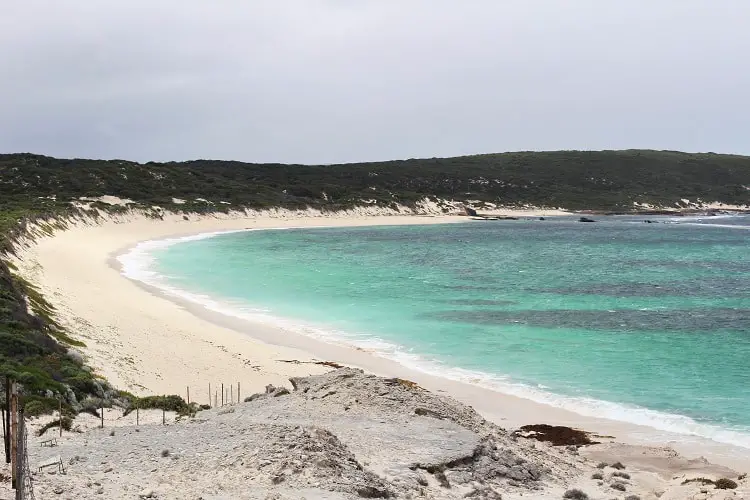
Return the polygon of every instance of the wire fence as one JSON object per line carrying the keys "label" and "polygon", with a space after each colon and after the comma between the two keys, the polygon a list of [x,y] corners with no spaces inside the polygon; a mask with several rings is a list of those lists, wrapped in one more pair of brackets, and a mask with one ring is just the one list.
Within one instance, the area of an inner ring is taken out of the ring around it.
{"label": "wire fence", "polygon": [[[12,486],[15,490],[15,500],[35,500],[34,485],[28,451],[29,436],[24,415],[24,409],[18,386],[14,381],[6,378],[4,386],[5,400],[2,406],[3,410],[2,427],[4,436],[5,454],[6,461],[11,463],[11,476]],[[241,385],[237,381],[236,386],[232,384],[208,384],[208,407],[221,407],[241,402]],[[52,466],[59,466],[61,473],[65,473],[62,459],[58,457],[56,462],[44,462],[40,464],[40,471],[43,467]],[[186,387],[187,404],[198,404],[195,400],[191,401],[190,394],[190,387]],[[100,407],[101,427],[105,426],[104,406]],[[136,415],[136,425],[139,425],[139,406],[136,401],[135,411]],[[62,405],[59,412],[60,435],[62,438]],[[165,410],[162,410],[162,424],[166,423]],[[4,385],[0,379],[0,388]],[[51,439],[46,442],[55,440]]]}

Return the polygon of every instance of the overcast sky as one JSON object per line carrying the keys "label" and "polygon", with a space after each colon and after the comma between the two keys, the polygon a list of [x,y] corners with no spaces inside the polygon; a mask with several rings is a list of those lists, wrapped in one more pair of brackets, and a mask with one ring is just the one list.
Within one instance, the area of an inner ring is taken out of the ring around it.
{"label": "overcast sky", "polygon": [[32,152],[57,156],[166,161],[205,158],[266,162],[327,163],[526,150],[643,148],[750,153],[750,0],[381,0],[5,0],[0,15],[0,152]]}

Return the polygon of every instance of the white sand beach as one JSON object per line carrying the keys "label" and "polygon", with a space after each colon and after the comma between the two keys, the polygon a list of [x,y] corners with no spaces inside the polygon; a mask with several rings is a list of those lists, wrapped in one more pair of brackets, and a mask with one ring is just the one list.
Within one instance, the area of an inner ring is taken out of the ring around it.
{"label": "white sand beach", "polygon": [[[679,435],[613,420],[585,416],[466,383],[449,380],[413,370],[359,349],[326,343],[266,325],[225,316],[123,277],[116,256],[140,242],[208,232],[261,228],[427,224],[466,222],[466,217],[442,215],[395,215],[391,211],[364,210],[326,215],[310,212],[275,211],[260,213],[184,217],[176,214],[165,214],[160,220],[133,213],[96,222],[82,221],[71,223],[69,229],[25,243],[15,261],[21,275],[37,286],[56,309],[59,321],[68,328],[72,336],[86,343],[82,351],[91,367],[117,387],[138,394],[185,394],[189,386],[192,402],[209,403],[209,383],[213,394],[223,384],[235,388],[239,382],[242,397],[262,391],[267,384],[289,386],[289,377],[323,373],[331,368],[306,362],[332,361],[380,375],[395,376],[411,380],[432,391],[447,394],[472,407],[489,420],[511,429],[525,424],[544,423],[576,427],[604,436],[604,443],[580,452],[602,462],[626,456],[633,468],[644,467],[663,479],[705,466],[705,460],[743,472],[750,470],[750,450],[693,436]],[[501,211],[506,215],[529,216],[558,215],[565,212],[524,210],[519,212]],[[673,449],[686,458],[675,459]]]}

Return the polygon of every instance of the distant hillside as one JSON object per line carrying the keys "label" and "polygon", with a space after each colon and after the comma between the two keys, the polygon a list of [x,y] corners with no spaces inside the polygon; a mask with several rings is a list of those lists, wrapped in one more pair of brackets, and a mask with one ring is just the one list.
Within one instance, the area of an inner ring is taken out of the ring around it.
{"label": "distant hillside", "polygon": [[[193,201],[198,198],[257,208],[273,206],[297,207],[312,206],[327,209],[349,207],[366,199],[384,205],[396,202],[408,205],[426,196],[460,200],[473,199],[508,205],[532,205],[573,209],[619,210],[632,209],[634,201],[672,207],[682,199],[716,201],[728,204],[750,204],[750,157],[714,154],[694,154],[660,151],[628,150],[592,152],[569,151],[504,153],[440,159],[427,159],[319,166],[264,164],[203,160],[175,163],[139,163],[117,160],[67,160],[29,154],[0,155],[0,209],[29,204],[29,198],[56,195],[59,202],[82,196],[113,195],[141,202],[170,206],[173,197]],[[198,209],[206,204],[190,203],[182,209]]]}
{"label": "distant hillside", "polygon": [[[478,200],[507,206],[528,205],[573,209],[632,210],[635,202],[674,207],[682,199],[740,205],[750,204],[750,157],[728,155],[629,150],[625,151],[581,152],[577,151],[504,153],[441,159],[429,159],[323,166],[264,164],[202,160],[177,163],[139,163],[117,160],[65,160],[30,154],[0,154],[0,375],[10,375],[23,383],[37,413],[56,408],[58,395],[62,395],[73,410],[81,408],[76,402],[92,394],[105,399],[113,393],[83,366],[80,357],[66,352],[75,342],[53,321],[54,310],[32,286],[14,275],[12,267],[1,259],[25,223],[44,216],[72,214],[71,201],[81,197],[116,196],[147,206],[153,205],[189,212],[202,212],[243,207],[260,208],[277,206],[291,208],[312,207],[324,210],[335,210],[365,203],[383,206],[410,205],[426,197],[463,201]],[[95,202],[97,208],[110,211],[125,209]],[[31,305],[36,315],[27,314],[27,304]]]}

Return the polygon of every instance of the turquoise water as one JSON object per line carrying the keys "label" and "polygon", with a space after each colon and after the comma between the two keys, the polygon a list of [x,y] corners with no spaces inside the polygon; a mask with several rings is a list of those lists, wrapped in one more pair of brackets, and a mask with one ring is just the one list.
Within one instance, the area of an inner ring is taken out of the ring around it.
{"label": "turquoise water", "polygon": [[658,224],[646,224],[640,219],[613,217],[586,225],[572,219],[478,222],[445,225],[248,231],[148,245],[132,254],[131,275],[187,294],[192,300],[221,305],[223,311],[279,323],[306,334],[361,345],[416,368],[594,415],[641,423],[665,430],[696,434],[750,447],[750,218],[660,219]]}

